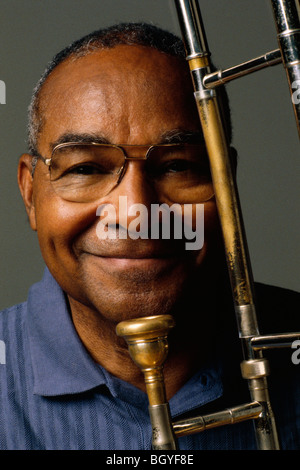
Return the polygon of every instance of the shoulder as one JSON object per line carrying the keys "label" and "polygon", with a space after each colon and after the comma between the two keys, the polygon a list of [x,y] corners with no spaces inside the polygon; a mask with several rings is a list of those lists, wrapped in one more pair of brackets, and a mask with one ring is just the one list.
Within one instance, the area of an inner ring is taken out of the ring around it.
{"label": "shoulder", "polygon": [[300,306],[300,293],[289,289],[259,283],[255,283],[255,290],[258,321],[260,326],[261,332],[265,334],[270,333],[275,333],[293,331],[300,331],[299,304]]}
{"label": "shoulder", "polygon": [[259,299],[263,299],[272,300],[272,299],[279,300],[283,300],[294,301],[300,298],[300,293],[293,290],[276,286],[266,284],[257,282],[255,284],[256,293]]}
{"label": "shoulder", "polygon": [[12,344],[15,345],[20,341],[24,333],[24,324],[26,316],[27,307],[27,303],[25,302],[0,311],[0,346],[2,351]]}
{"label": "shoulder", "polygon": [[[299,400],[300,390],[300,360],[296,363],[293,359],[293,355],[298,354],[297,359],[300,355],[291,347],[288,346],[284,348],[279,348],[263,351],[263,354],[269,361],[271,373],[268,379],[269,389],[272,406],[276,419],[282,449],[299,449],[299,441],[298,437],[300,432],[300,404]],[[288,289],[262,284],[256,284],[255,287],[258,323],[261,334],[270,334],[294,332],[300,332],[300,319],[299,315],[300,293]]]}
{"label": "shoulder", "polygon": [[25,315],[27,308],[27,302],[22,302],[24,303],[17,304],[8,308],[3,309],[0,313],[0,325],[4,325],[15,320],[17,318],[23,317]]}

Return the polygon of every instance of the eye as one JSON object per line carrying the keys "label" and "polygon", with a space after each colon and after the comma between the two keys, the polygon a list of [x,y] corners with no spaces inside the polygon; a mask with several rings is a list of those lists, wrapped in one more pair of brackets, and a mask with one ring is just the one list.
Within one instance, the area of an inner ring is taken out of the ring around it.
{"label": "eye", "polygon": [[210,176],[209,167],[199,161],[181,158],[177,158],[162,163],[156,170],[157,176],[181,176],[185,178],[191,176],[201,178],[206,178]]}
{"label": "eye", "polygon": [[62,176],[67,175],[79,175],[86,176],[98,174],[102,174],[107,173],[107,170],[98,165],[97,166],[93,164],[89,164],[85,163],[87,164],[79,164],[70,168],[66,170]]}
{"label": "eye", "polygon": [[177,160],[170,161],[164,164],[162,168],[161,167],[162,172],[166,172],[173,173],[182,172],[190,170],[196,170],[196,166],[194,163],[187,160],[181,159],[175,159]]}

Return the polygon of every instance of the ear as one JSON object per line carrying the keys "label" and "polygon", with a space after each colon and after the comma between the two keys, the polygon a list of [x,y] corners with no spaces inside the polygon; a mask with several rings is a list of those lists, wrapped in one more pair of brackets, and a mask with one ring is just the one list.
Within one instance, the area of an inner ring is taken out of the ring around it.
{"label": "ear", "polygon": [[20,158],[18,168],[18,183],[19,187],[25,206],[26,210],[32,230],[36,230],[36,225],[35,210],[33,198],[33,187],[32,164],[32,156],[27,154],[23,154]]}

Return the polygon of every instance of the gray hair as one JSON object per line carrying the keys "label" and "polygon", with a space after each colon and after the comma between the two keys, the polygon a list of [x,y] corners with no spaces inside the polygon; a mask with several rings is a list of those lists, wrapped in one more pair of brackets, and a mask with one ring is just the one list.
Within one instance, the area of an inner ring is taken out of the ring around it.
{"label": "gray hair", "polygon": [[61,63],[69,57],[76,59],[100,49],[112,48],[118,45],[124,44],[129,45],[142,45],[155,48],[170,55],[184,57],[184,50],[182,42],[178,37],[172,34],[152,25],[144,23],[122,23],[108,28],[97,30],[73,42],[59,53],[55,55],[46,68],[34,89],[28,112],[28,144],[29,152],[33,155],[37,155],[37,140],[43,124],[43,117],[40,111],[40,93],[44,83],[53,70]]}
{"label": "gray hair", "polygon": [[[185,58],[185,52],[183,43],[181,39],[175,35],[171,33],[153,25],[145,23],[122,23],[103,29],[97,30],[73,42],[59,53],[55,55],[46,68],[34,89],[30,105],[28,111],[28,145],[29,153],[34,157],[32,164],[34,168],[38,154],[38,138],[42,128],[44,120],[44,116],[41,110],[40,101],[41,90],[46,80],[54,69],[65,60],[71,57],[75,60],[81,57],[100,49],[109,49],[121,44],[130,45],[139,45],[154,48],[169,55]],[[230,114],[227,96],[225,93],[222,99],[227,117],[230,122]]]}

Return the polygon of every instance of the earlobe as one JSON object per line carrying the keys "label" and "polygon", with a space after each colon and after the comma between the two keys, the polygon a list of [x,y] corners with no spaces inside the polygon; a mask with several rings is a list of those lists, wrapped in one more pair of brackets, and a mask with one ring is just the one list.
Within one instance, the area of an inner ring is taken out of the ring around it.
{"label": "earlobe", "polygon": [[21,193],[32,230],[36,230],[36,226],[35,209],[33,197],[33,187],[32,164],[32,156],[27,154],[23,154],[20,158],[18,168],[18,182],[19,188]]}

